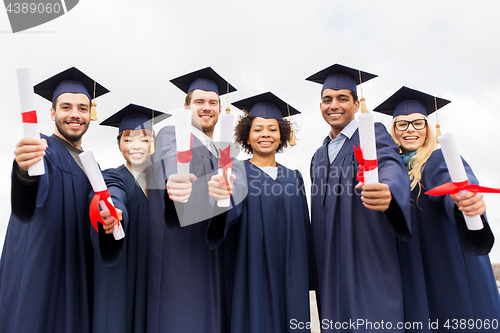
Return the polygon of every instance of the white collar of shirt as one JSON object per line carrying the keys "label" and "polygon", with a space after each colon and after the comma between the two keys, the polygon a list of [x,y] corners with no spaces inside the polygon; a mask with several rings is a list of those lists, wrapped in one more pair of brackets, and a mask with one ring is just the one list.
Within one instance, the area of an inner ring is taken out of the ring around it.
{"label": "white collar of shirt", "polygon": [[212,139],[202,132],[201,130],[194,126],[191,126],[193,135],[197,137],[197,139],[201,141],[204,146],[216,157],[218,157],[217,149],[216,148],[214,144]]}
{"label": "white collar of shirt", "polygon": [[359,126],[357,121],[355,120],[357,119],[353,119],[348,125],[346,125],[335,139],[333,137],[333,135],[331,131],[329,133],[329,137],[333,140],[334,140],[339,139],[339,135],[341,134],[346,137],[350,139]]}

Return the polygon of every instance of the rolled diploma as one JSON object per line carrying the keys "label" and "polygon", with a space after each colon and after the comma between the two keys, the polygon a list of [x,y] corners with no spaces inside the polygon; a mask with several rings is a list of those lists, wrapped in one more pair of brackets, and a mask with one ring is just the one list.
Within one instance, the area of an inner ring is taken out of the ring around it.
{"label": "rolled diploma", "polygon": [[[183,152],[187,151],[191,149],[191,110],[182,109],[178,109],[175,113],[175,133],[177,149],[177,152]],[[177,161],[177,173],[184,176],[189,177],[190,162],[182,163],[179,161]],[[183,201],[187,202],[188,200]]]}
{"label": "rolled diploma", "polygon": [[[29,122],[23,122],[24,136],[28,138],[40,139],[40,134],[38,124],[36,121],[36,110],[33,96],[34,94],[31,78],[30,69],[28,68],[17,68],[18,85],[21,107],[21,113],[34,112],[34,119]],[[28,174],[31,176],[37,176],[45,173],[43,159],[28,168]]]}
{"label": "rolled diploma", "polygon": [[[96,192],[101,192],[107,190],[107,187],[105,183],[100,170],[97,164],[91,151],[87,151],[78,155],[82,163],[88,178],[95,193]],[[120,223],[114,227],[113,234],[116,241],[125,237],[125,236],[122,224]],[[103,211],[109,211],[104,201],[102,199],[99,204]],[[109,203],[114,206],[111,196],[107,199]]]}
{"label": "rolled diploma", "polygon": [[[441,135],[438,139],[441,145],[441,148],[452,182],[456,183],[461,182],[468,180],[464,166],[462,160],[460,156],[453,136],[450,132],[445,134]],[[469,216],[463,215],[469,230],[479,230],[483,228],[483,224],[481,219],[479,215]],[[462,196],[468,191],[463,190],[458,193]]]}
{"label": "rolled diploma", "polygon": [[[359,126],[359,130],[360,146],[362,150],[364,160],[377,160],[376,145],[375,135],[373,114],[369,113],[363,113],[358,116]],[[373,184],[379,182],[378,175],[378,167],[372,170],[364,172],[364,178],[365,184]]]}
{"label": "rolled diploma", "polygon": [[[221,128],[220,137],[221,149],[225,149],[232,144],[233,129],[233,120],[234,118],[232,114],[222,114],[220,118]],[[219,207],[230,207],[230,198],[226,199],[219,199],[217,203]],[[224,168],[218,168],[218,175],[222,177],[223,176]],[[228,182],[231,174],[231,167],[227,169],[227,177]]]}

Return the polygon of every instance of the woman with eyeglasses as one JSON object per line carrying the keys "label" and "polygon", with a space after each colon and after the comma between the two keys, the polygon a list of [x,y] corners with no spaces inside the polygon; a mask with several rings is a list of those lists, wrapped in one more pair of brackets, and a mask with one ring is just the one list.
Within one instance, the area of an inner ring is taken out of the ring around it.
{"label": "woman with eyeglasses", "polygon": [[[488,255],[495,240],[484,214],[486,208],[482,194],[469,192],[463,195],[429,196],[423,193],[435,187],[451,181],[441,150],[437,148],[437,140],[426,116],[450,102],[412,89],[403,87],[374,110],[394,116],[390,130],[392,138],[400,148],[401,156],[407,168],[410,177],[412,193],[412,219],[411,223],[412,237],[409,241],[399,241],[400,264],[402,276],[405,314],[405,322],[422,322],[422,327],[413,326],[406,332],[443,332],[456,331],[478,332],[496,330],[500,327],[500,297]],[[475,231],[468,231],[462,213],[469,216],[480,215],[485,228]],[[463,161],[470,183],[478,183],[469,165]]]}

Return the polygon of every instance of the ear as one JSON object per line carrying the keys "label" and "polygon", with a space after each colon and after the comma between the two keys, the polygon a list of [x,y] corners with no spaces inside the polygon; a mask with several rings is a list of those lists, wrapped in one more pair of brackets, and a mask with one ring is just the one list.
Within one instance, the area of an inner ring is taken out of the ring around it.
{"label": "ear", "polygon": [[221,112],[221,106],[219,106],[219,116]]}
{"label": "ear", "polygon": [[184,109],[188,110],[189,108],[189,107],[185,102],[184,104]]}
{"label": "ear", "polygon": [[56,111],[52,108],[50,109],[51,111],[51,118],[54,122],[55,120],[55,115]]}
{"label": "ear", "polygon": [[355,113],[359,110],[360,104],[359,98],[354,104],[355,106]]}

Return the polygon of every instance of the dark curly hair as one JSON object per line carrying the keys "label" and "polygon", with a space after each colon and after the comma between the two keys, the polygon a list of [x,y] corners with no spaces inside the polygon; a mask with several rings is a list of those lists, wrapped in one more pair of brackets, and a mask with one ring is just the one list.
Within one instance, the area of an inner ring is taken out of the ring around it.
{"label": "dark curly hair", "polygon": [[[250,114],[246,110],[242,110],[246,113],[241,116],[237,124],[236,123],[234,138],[235,136],[235,141],[245,152],[249,154],[253,154],[253,150],[250,144],[247,143],[249,136],[251,128],[252,123],[255,117]],[[279,153],[283,151],[283,149],[287,147],[290,139],[291,133],[291,123],[287,120],[282,119],[278,121],[281,142],[277,148],[275,152]]]}

